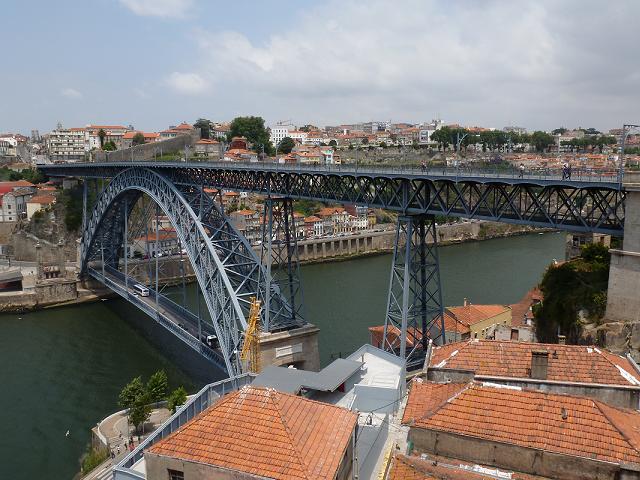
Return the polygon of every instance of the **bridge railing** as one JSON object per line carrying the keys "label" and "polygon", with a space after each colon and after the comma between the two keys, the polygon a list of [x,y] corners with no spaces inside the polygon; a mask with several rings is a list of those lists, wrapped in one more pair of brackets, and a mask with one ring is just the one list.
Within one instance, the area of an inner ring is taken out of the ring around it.
{"label": "bridge railing", "polygon": [[462,164],[451,166],[439,166],[427,164],[423,167],[414,165],[378,165],[351,163],[339,164],[293,163],[281,163],[268,161],[250,162],[223,161],[213,162],[208,161],[158,162],[150,161],[134,163],[151,163],[162,166],[179,166],[219,168],[225,169],[232,168],[289,172],[320,172],[342,174],[366,175],[371,174],[425,176],[435,176],[456,179],[470,179],[474,178],[526,180],[530,179],[539,180],[552,180],[600,182],[612,183],[619,181],[619,170],[615,168],[595,168],[580,166],[572,166],[570,175],[561,167],[525,167],[523,171],[518,165],[488,165],[481,167],[471,164]]}
{"label": "bridge railing", "polygon": [[114,479],[118,480],[134,478],[145,478],[133,469],[134,464],[144,457],[144,451],[160,440],[166,437],[200,413],[213,404],[220,398],[226,394],[237,390],[246,385],[251,384],[256,375],[251,373],[247,373],[239,376],[212,383],[204,387],[194,395],[153,433],[119,463],[114,468]]}

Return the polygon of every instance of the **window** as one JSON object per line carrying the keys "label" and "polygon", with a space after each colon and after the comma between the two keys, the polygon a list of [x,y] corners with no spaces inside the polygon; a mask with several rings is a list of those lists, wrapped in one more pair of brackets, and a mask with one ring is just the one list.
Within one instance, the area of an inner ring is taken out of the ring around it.
{"label": "window", "polygon": [[175,470],[168,469],[168,472],[169,480],[184,480],[184,472]]}

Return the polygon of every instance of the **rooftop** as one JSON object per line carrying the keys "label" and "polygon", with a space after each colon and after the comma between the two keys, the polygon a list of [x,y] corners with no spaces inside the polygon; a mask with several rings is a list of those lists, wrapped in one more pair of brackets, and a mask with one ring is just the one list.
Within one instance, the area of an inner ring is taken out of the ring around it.
{"label": "rooftop", "polygon": [[640,386],[640,374],[629,360],[602,349],[589,346],[533,343],[475,339],[467,341],[453,343],[434,348],[429,367],[471,370],[477,375],[496,376],[516,378],[530,378],[530,372],[532,351],[547,350],[548,354],[547,380],[596,384]]}
{"label": "rooftop", "polygon": [[177,458],[187,461],[213,465],[254,475],[281,480],[306,479],[333,479],[349,444],[357,419],[357,414],[344,409],[269,389],[245,385],[241,390],[229,394],[172,434],[150,447],[147,453]]}
{"label": "rooftop", "polygon": [[414,381],[411,390],[402,422],[411,427],[445,432],[568,455],[615,463],[640,463],[640,411],[617,408],[589,398],[524,390],[518,388],[476,383],[451,383],[443,384]]}
{"label": "rooftop", "polygon": [[459,321],[467,325],[472,325],[509,311],[511,307],[502,305],[480,305],[466,304],[462,306],[448,307],[448,311]]}

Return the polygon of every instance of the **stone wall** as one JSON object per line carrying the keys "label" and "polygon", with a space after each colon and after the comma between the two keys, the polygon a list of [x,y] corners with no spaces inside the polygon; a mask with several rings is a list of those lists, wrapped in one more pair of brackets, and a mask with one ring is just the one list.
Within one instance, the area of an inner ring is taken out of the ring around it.
{"label": "stone wall", "polygon": [[[43,262],[48,263],[57,263],[58,247],[57,245],[44,239],[40,239],[31,234],[24,231],[19,231],[12,234],[10,245],[12,254],[16,260],[34,262],[36,261],[36,244],[40,243],[41,247]],[[75,261],[77,254],[77,248],[75,244],[66,243],[64,247],[65,257],[69,261]]]}
{"label": "stone wall", "polygon": [[628,471],[619,465],[578,457],[554,453],[536,449],[523,447],[444,432],[411,427],[409,431],[408,439],[414,446],[415,454],[427,453],[460,459],[480,464],[493,466],[519,472],[566,480],[596,480],[625,478],[630,479],[640,479],[640,473],[632,470]]}
{"label": "stone wall", "polygon": [[194,136],[188,135],[181,135],[176,137],[156,142],[133,146],[133,147],[110,152],[100,151],[96,151],[92,152],[92,160],[96,162],[115,162],[138,161],[145,161],[152,160],[165,154],[170,153],[181,152],[185,147],[190,147],[198,139]]}
{"label": "stone wall", "polygon": [[312,371],[319,371],[320,367],[318,344],[318,339],[319,329],[313,325],[309,324],[303,327],[291,330],[273,333],[262,333],[260,339],[260,360],[263,367],[269,365],[283,366],[288,365],[295,365],[296,368]]}

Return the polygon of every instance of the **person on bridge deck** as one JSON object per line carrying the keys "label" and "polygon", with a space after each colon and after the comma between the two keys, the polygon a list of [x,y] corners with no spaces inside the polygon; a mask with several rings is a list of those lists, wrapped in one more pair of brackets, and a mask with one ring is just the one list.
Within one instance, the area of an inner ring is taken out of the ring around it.
{"label": "person on bridge deck", "polygon": [[428,169],[427,168],[426,160],[422,160],[421,165],[422,172],[424,172]]}
{"label": "person on bridge deck", "polygon": [[523,178],[524,172],[525,171],[525,167],[523,163],[521,163],[519,167],[519,178]]}
{"label": "person on bridge deck", "polygon": [[572,168],[570,163],[568,163],[567,166],[567,179],[570,180],[571,180]]}
{"label": "person on bridge deck", "polygon": [[562,168],[562,180],[563,180],[567,179],[567,175],[568,167],[566,163],[563,163]]}

